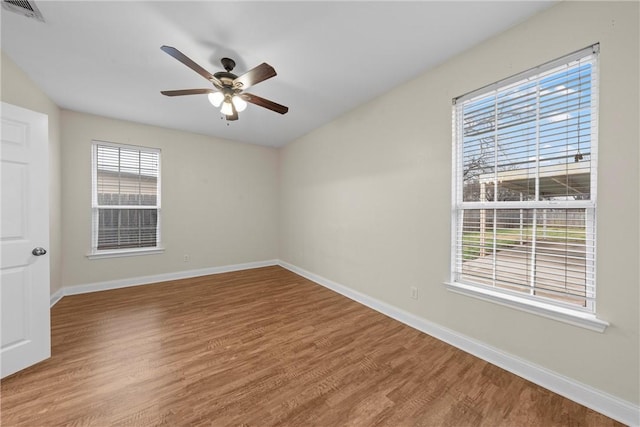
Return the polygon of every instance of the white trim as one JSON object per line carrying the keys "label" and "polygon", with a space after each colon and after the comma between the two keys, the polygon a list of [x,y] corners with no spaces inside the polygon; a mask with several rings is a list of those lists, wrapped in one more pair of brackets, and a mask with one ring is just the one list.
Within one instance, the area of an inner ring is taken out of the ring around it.
{"label": "white trim", "polygon": [[141,248],[127,249],[113,250],[97,251],[94,253],[89,253],[85,256],[90,259],[96,259],[111,258],[124,257],[146,255],[159,254],[164,252],[164,248],[160,247],[155,247],[153,248]]}
{"label": "white trim", "polygon": [[156,283],[165,281],[182,279],[202,276],[230,272],[257,268],[278,265],[278,260],[261,261],[230,265],[224,266],[182,271],[171,273],[167,273],[123,279],[91,283],[65,287],[62,289],[64,296],[81,294],[101,291]]}
{"label": "white trim", "polygon": [[[460,212],[457,208],[458,204],[462,201],[462,192],[458,189],[462,184],[459,178],[459,174],[456,172],[451,181],[451,192],[452,196],[451,203],[451,219],[450,226],[452,243],[450,249],[450,280],[454,280],[457,278],[455,272],[462,271],[462,259],[457,256],[458,252],[462,252],[462,239],[458,240],[458,227]],[[463,166],[463,161],[462,156],[458,155],[458,136],[462,131],[462,124],[459,116],[456,112],[455,103],[452,109],[452,171],[459,171]]]}
{"label": "white trim", "polygon": [[546,304],[541,301],[517,296],[478,287],[455,282],[446,282],[445,284],[448,290],[460,294],[505,306],[558,321],[598,332],[602,334],[609,325],[606,321],[599,319],[593,314],[561,307],[556,305]]}
{"label": "white trim", "polygon": [[50,308],[52,307],[60,301],[64,296],[64,288],[62,288],[50,295]]}
{"label": "white trim", "polygon": [[520,358],[461,334],[391,305],[283,261],[279,261],[280,266],[364,305],[429,335],[441,340],[462,350],[569,399],[628,425],[633,426],[640,426],[640,406],[634,404]]}

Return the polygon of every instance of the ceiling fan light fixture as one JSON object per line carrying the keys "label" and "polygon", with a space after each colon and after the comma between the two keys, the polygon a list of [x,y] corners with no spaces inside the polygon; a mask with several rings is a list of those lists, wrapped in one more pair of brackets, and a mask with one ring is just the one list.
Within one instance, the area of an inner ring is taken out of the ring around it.
{"label": "ceiling fan light fixture", "polygon": [[208,94],[208,98],[210,103],[215,107],[220,107],[224,99],[224,96],[222,92],[213,92]]}
{"label": "ceiling fan light fixture", "polygon": [[232,102],[235,107],[236,111],[240,112],[244,111],[247,107],[247,103],[245,100],[238,96],[233,96],[232,101]]}
{"label": "ceiling fan light fixture", "polygon": [[233,107],[231,103],[226,101],[223,103],[222,104],[221,113],[224,115],[228,116],[233,115]]}

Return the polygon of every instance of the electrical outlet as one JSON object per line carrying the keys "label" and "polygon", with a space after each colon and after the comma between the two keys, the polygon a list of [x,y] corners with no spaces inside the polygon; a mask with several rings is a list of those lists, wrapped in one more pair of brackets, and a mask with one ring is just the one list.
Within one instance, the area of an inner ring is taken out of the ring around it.
{"label": "electrical outlet", "polygon": [[412,299],[418,299],[418,291],[417,287],[411,287],[410,290],[410,294]]}
{"label": "electrical outlet", "polygon": [[186,254],[183,257],[183,262],[187,263],[188,262],[190,261],[190,255]]}

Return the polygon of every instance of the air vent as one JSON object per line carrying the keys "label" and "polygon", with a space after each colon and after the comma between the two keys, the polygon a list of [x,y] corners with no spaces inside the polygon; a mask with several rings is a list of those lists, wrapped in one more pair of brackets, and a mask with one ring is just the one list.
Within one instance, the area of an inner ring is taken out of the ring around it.
{"label": "air vent", "polygon": [[24,16],[38,20],[45,23],[43,16],[33,1],[7,0],[2,0],[2,7],[7,10],[20,14]]}

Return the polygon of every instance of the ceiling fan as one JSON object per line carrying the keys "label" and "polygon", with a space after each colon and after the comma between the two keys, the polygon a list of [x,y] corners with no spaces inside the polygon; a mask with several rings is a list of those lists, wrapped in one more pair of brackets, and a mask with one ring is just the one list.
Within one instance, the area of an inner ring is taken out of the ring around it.
{"label": "ceiling fan", "polygon": [[221,107],[221,112],[228,121],[238,120],[238,113],[244,110],[247,106],[247,102],[283,114],[288,113],[288,107],[276,103],[256,95],[244,92],[244,90],[256,84],[273,77],[277,74],[273,67],[264,62],[240,76],[231,73],[235,66],[235,61],[229,58],[222,58],[221,62],[225,70],[212,74],[200,66],[174,47],[163,45],[160,49],[196,72],[212,83],[213,88],[160,91],[164,96],[175,96],[207,94],[210,102],[216,107]]}

